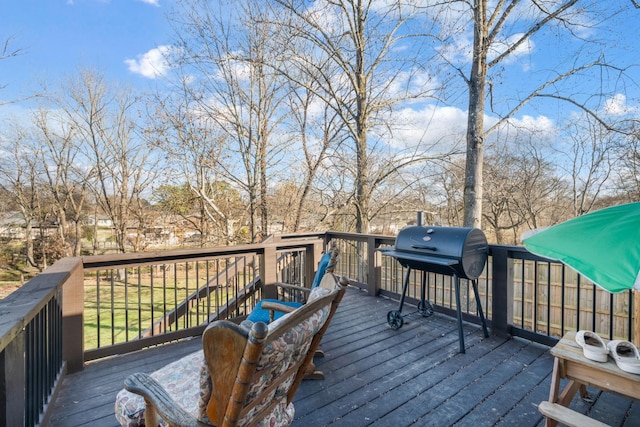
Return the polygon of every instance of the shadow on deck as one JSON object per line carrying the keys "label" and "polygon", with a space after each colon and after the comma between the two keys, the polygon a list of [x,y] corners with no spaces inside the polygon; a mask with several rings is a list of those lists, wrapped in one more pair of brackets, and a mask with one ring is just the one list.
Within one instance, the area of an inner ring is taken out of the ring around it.
{"label": "shadow on deck", "polygon": [[[466,354],[460,354],[456,319],[437,313],[426,319],[416,313],[407,315],[402,329],[392,330],[386,324],[386,312],[397,309],[397,302],[382,298],[374,298],[350,288],[334,317],[321,346],[326,356],[316,360],[317,368],[323,370],[326,376],[324,381],[304,381],[294,400],[296,416],[293,426],[311,427],[328,425],[339,426],[450,426],[531,426],[544,425],[544,420],[537,410],[537,403],[548,398],[553,360],[545,346],[518,339],[484,338],[480,327],[464,324]],[[113,407],[116,394],[128,374],[138,371],[151,371],[200,348],[200,339],[192,340],[90,363],[82,372],[67,376],[59,393],[49,426],[116,426]],[[640,404],[613,394],[589,389],[592,399],[588,402],[575,397],[571,408],[613,425],[626,426],[640,425]],[[404,313],[411,313],[413,306],[405,306]]]}

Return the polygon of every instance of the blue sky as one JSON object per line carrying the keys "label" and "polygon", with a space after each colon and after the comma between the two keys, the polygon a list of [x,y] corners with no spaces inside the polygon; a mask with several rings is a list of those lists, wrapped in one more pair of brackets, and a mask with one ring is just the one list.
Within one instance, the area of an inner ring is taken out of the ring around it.
{"label": "blue sky", "polygon": [[[174,5],[174,0],[6,0],[0,3],[0,42],[12,37],[11,49],[23,49],[22,55],[0,61],[0,118],[27,107],[28,103],[1,105],[7,101],[19,99],[35,92],[45,80],[50,89],[55,89],[63,77],[76,74],[80,67],[93,68],[104,73],[108,82],[132,86],[144,90],[156,85],[154,71],[161,67],[161,49],[174,41],[173,33],[165,16]],[[633,65],[628,71],[635,79],[635,84],[626,86],[613,74],[608,82],[618,85],[623,89],[604,104],[612,111],[640,111],[640,101],[636,86],[640,81],[638,66],[640,55],[637,33],[640,29],[640,10],[631,9],[628,14],[620,14],[612,21],[598,28],[597,38],[604,37],[616,45],[615,49],[607,49],[607,57],[625,66]],[[397,134],[396,139],[416,140],[426,134],[424,123],[430,123],[428,134],[436,142],[444,135],[450,140],[452,130],[456,130],[458,140],[464,136],[464,129],[459,125],[466,122],[466,92],[461,90],[457,98],[453,97],[443,104],[413,105],[401,112],[400,118],[420,125],[416,128],[406,125],[406,135]],[[546,66],[551,58],[562,58],[571,63],[573,56],[565,51],[568,46],[564,40],[560,44],[551,29],[545,37],[536,36],[524,51],[518,53],[505,63],[503,74],[509,77],[502,88],[495,86],[496,92],[514,93],[526,86],[530,76],[535,72],[554,72],[558,70]],[[547,102],[537,108],[526,107],[515,116],[515,125],[530,123],[533,129],[553,131],[559,117],[568,114],[571,105],[561,104],[557,113],[552,111],[553,104]],[[458,55],[453,62],[470,60],[462,53],[470,51],[471,32],[467,28],[451,46]],[[584,85],[600,84],[595,81],[584,81]],[[585,90],[585,96],[589,96],[591,91]]]}
{"label": "blue sky", "polygon": [[0,85],[5,86],[0,91],[0,100],[14,99],[28,94],[37,89],[40,82],[46,79],[51,85],[64,76],[73,74],[81,67],[91,67],[103,72],[108,80],[143,88],[153,80],[142,75],[144,68],[140,66],[158,46],[169,44],[172,38],[172,32],[164,16],[171,2],[158,0],[12,0],[0,2],[0,40],[4,42],[8,38],[13,38],[11,48],[24,50],[22,55],[0,61]]}

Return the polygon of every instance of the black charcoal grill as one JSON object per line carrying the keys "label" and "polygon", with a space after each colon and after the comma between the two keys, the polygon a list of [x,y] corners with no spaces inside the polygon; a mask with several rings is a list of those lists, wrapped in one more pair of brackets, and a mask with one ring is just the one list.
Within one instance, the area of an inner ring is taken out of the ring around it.
{"label": "black charcoal grill", "polygon": [[418,305],[418,312],[425,316],[433,315],[433,306],[425,297],[426,273],[430,272],[454,276],[460,348],[461,353],[465,353],[464,338],[462,330],[462,318],[460,300],[460,278],[470,280],[473,286],[476,301],[485,337],[489,337],[477,288],[477,279],[483,271],[488,255],[488,245],[485,235],[481,230],[474,228],[442,227],[417,225],[404,228],[398,234],[394,246],[380,249],[383,254],[395,258],[401,265],[407,269],[404,281],[400,305],[398,311],[390,311],[387,316],[387,322],[392,329],[399,329],[404,323],[402,311],[412,268],[422,271],[421,300]]}

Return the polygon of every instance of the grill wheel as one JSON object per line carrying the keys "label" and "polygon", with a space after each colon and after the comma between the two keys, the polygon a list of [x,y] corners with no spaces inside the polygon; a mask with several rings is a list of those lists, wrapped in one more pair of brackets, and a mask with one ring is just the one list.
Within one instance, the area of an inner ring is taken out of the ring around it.
{"label": "grill wheel", "polygon": [[433,315],[434,311],[432,304],[427,300],[423,301],[419,301],[417,308],[419,313],[424,317],[428,317],[432,315]]}
{"label": "grill wheel", "polygon": [[396,310],[397,311],[389,311],[387,315],[387,322],[390,327],[394,330],[398,330],[399,329],[403,326],[404,322],[401,312]]}

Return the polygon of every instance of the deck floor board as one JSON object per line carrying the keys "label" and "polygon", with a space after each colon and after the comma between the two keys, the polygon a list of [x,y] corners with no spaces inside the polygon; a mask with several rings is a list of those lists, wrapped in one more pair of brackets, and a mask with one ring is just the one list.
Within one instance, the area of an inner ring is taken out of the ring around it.
{"label": "deck floor board", "polygon": [[[460,353],[456,320],[439,312],[429,317],[422,317],[413,306],[405,305],[404,324],[399,330],[389,329],[386,320],[387,311],[398,309],[398,302],[383,298],[370,296],[356,289],[349,289],[321,344],[325,357],[316,359],[316,367],[325,373],[326,379],[319,381],[304,381],[294,399],[296,414],[293,427],[340,426],[469,426],[543,426],[545,421],[536,408],[539,402],[548,398],[553,359],[547,347],[520,339],[484,338],[480,327],[465,323],[463,329],[465,336],[465,354]],[[117,425],[113,412],[115,397],[127,375],[134,372],[150,372],[200,348],[199,338],[88,363],[84,371],[66,377],[53,407],[49,426],[80,426],[113,427]],[[589,389],[593,401],[588,402],[576,397],[571,404],[572,408],[613,425],[627,427],[640,425],[640,404],[614,394]]]}

